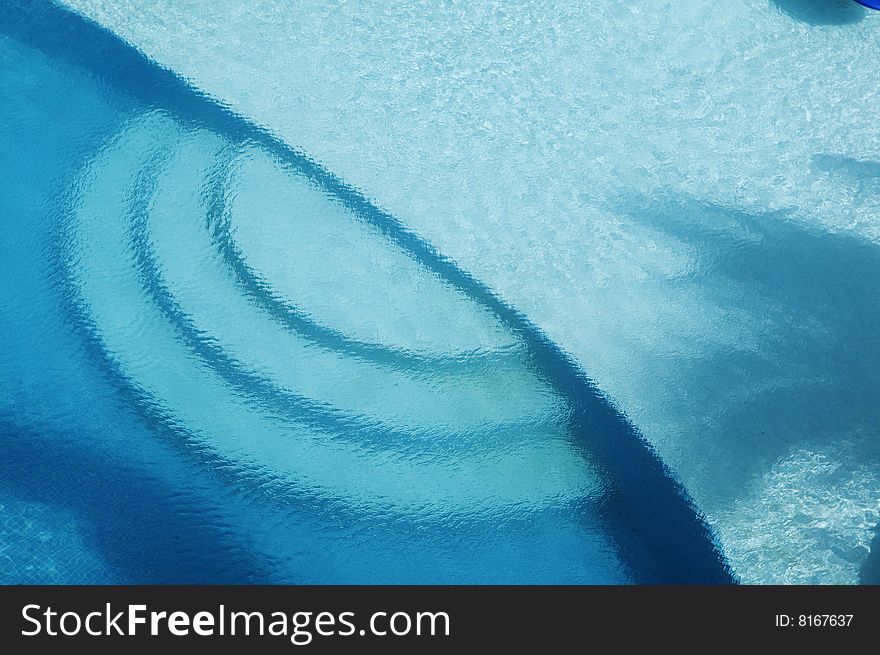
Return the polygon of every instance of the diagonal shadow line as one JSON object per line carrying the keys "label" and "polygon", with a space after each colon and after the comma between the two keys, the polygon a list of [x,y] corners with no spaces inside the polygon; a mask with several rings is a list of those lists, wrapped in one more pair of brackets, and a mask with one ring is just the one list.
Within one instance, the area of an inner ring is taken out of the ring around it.
{"label": "diagonal shadow line", "polygon": [[617,541],[622,559],[629,562],[636,577],[645,566],[654,572],[652,579],[663,583],[722,584],[736,582],[714,535],[688,495],[637,428],[601,392],[575,361],[527,318],[381,208],[306,155],[190,85],[105,28],[49,0],[4,0],[0,5],[0,15],[7,33],[75,66],[84,67],[152,107],[164,106],[182,120],[205,125],[234,141],[255,142],[298,172],[409,253],[415,260],[497,316],[524,344],[533,369],[574,407],[570,424],[573,443],[602,467],[616,484],[617,520],[608,523],[608,536]]}
{"label": "diagonal shadow line", "polygon": [[176,300],[160,270],[158,258],[150,242],[149,229],[149,207],[157,191],[160,170],[168,153],[162,153],[151,160],[137,176],[132,191],[128,194],[130,247],[141,282],[151,301],[171,324],[186,346],[208,364],[232,388],[279,418],[291,420],[360,446],[366,446],[382,452],[394,451],[403,455],[449,454],[446,450],[436,447],[436,441],[463,443],[466,435],[478,429],[483,434],[496,436],[517,428],[538,427],[539,421],[521,421],[511,424],[476,423],[468,426],[464,432],[444,429],[438,426],[400,430],[379,419],[361,415],[336,408],[331,405],[296,393],[249,369],[202,332]]}
{"label": "diagonal shadow line", "polygon": [[219,253],[236,278],[241,289],[264,311],[288,329],[324,348],[366,361],[396,369],[404,369],[419,372],[428,369],[435,371],[462,371],[477,370],[500,357],[517,358],[520,354],[516,348],[469,352],[453,355],[431,355],[356,339],[317,321],[301,308],[275,291],[272,286],[250,266],[233,236],[231,212],[226,203],[227,190],[231,183],[233,163],[238,153],[227,153],[218,157],[215,172],[208,176],[206,226]]}
{"label": "diagonal shadow line", "polygon": [[270,380],[248,370],[220,346],[206,338],[173,296],[159,268],[157,257],[150,243],[148,228],[149,205],[157,190],[158,181],[163,156],[152,159],[137,176],[133,191],[129,193],[130,221],[129,225],[130,247],[142,284],[152,302],[171,324],[186,346],[208,364],[228,384],[239,392],[281,417],[293,418],[301,423],[330,434],[344,435],[357,443],[373,443],[377,446],[388,440],[404,444],[419,436],[400,432],[364,417],[349,415],[324,403],[318,402],[277,386]]}
{"label": "diagonal shadow line", "polygon": [[[57,249],[55,261],[59,274],[55,277],[66,321],[80,337],[92,361],[120,395],[126,405],[148,428],[185,460],[199,466],[211,477],[226,485],[244,491],[248,497],[285,512],[296,506],[298,512],[310,516],[333,516],[351,525],[365,522],[357,508],[353,508],[348,501],[299,485],[291,487],[289,478],[264,467],[247,468],[207,446],[196,430],[180,425],[174,417],[163,410],[159,402],[131,376],[104,343],[100,327],[92,318],[89,305],[77,287],[79,257],[70,246],[78,241],[73,236],[76,215],[71,210],[79,204],[77,199],[83,192],[79,184],[80,171],[73,171],[74,183],[59,185],[58,205],[68,208],[68,213],[55,229]],[[156,172],[169,153],[154,150],[154,156],[138,173],[127,195],[143,198],[143,202],[128,202],[132,206],[128,214],[145,216],[152,195],[148,190],[157,180]],[[385,525],[403,526],[404,531],[423,530],[420,518],[403,513],[388,513]],[[97,150],[113,145],[117,136],[129,129],[129,118]],[[470,515],[468,521],[474,524],[494,524],[494,518]],[[577,509],[582,500],[566,500],[555,509]],[[333,437],[343,436],[353,443],[352,434],[336,432]],[[606,496],[590,500],[599,503],[607,502]],[[198,339],[201,333],[194,326],[191,333]],[[423,447],[418,452],[423,455],[426,451]],[[248,395],[248,389],[243,389],[243,395]]]}

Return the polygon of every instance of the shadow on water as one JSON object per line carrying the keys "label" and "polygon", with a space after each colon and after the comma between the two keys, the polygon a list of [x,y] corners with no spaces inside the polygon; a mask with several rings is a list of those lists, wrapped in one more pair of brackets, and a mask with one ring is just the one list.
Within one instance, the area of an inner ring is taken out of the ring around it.
{"label": "shadow on water", "polygon": [[[812,157],[811,167],[814,172],[821,172],[836,176],[856,185],[859,193],[880,191],[880,161],[859,159],[837,154],[817,154]],[[861,566],[859,580],[861,584],[880,585],[880,523],[875,527],[875,535],[870,548],[870,553]]]}
{"label": "shadow on water", "polygon": [[18,500],[62,507],[78,516],[77,524],[87,544],[127,583],[168,584],[241,584],[271,580],[272,563],[265,555],[256,553],[225,529],[218,517],[210,517],[201,503],[126,464],[113,461],[102,452],[86,446],[74,446],[62,436],[21,429],[0,417],[0,477],[2,488]]}
{"label": "shadow on water", "polygon": [[860,21],[866,16],[867,10],[853,0],[770,0],[781,12],[795,19],[811,25],[842,25],[855,23]]}
{"label": "shadow on water", "polygon": [[880,162],[876,161],[858,159],[842,155],[830,154],[815,154],[811,159],[811,170],[815,173],[825,174],[834,178],[840,185],[848,187],[858,194],[871,193],[875,194],[880,193]]}
{"label": "shadow on water", "polygon": [[869,555],[861,567],[859,580],[861,584],[874,585],[880,585],[880,524],[875,529],[875,536],[871,545],[871,550]]}
{"label": "shadow on water", "polygon": [[367,198],[302,153],[188,85],[173,73],[160,67],[111,32],[49,1],[0,0],[0,22],[5,33],[51,56],[88,71],[114,92],[130,95],[146,107],[160,107],[182,121],[203,125],[234,142],[255,143],[303,176],[403,250],[417,262],[493,314],[525,344],[531,366],[573,407],[569,424],[573,443],[600,463],[615,484],[615,520],[609,520],[608,530],[633,572],[646,572],[652,582],[728,583],[734,580],[716,545],[712,534],[680,486],[634,426],[609,402],[574,361],[513,306],[506,304],[492,290],[448,259]]}
{"label": "shadow on water", "polygon": [[681,344],[684,355],[675,356],[675,370],[662,369],[689,394],[666,390],[680,424],[694,423],[703,435],[705,461],[713,464],[706,469],[722,496],[736,497],[745,484],[797,447],[833,448],[839,439],[850,440],[851,453],[867,466],[880,466],[880,445],[875,440],[880,411],[876,391],[880,386],[880,349],[871,327],[880,324],[880,304],[876,287],[880,274],[880,247],[860,238],[824,232],[787,219],[785,213],[751,213],[672,194],[666,198],[628,198],[613,209],[669,237],[690,257],[690,269],[667,280],[659,302],[685,297],[684,302],[714,309],[703,330],[721,335],[711,348]]}

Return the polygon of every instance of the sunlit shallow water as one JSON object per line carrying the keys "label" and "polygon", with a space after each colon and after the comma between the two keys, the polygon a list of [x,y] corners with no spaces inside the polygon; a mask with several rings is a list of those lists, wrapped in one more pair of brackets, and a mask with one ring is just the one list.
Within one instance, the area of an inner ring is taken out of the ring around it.
{"label": "sunlit shallow water", "polygon": [[[110,34],[50,5],[4,6],[2,112],[11,137],[3,146],[3,341],[2,471],[5,581],[539,582],[730,581],[729,573],[700,515],[632,425],[607,402],[575,364],[523,316],[351,188],[294,150],[183,84]],[[35,569],[35,551],[55,554]]]}
{"label": "sunlit shallow water", "polygon": [[[546,336],[629,418],[609,429],[593,418],[594,438],[570,427],[583,386],[567,387],[553,357],[534,363],[535,346],[455,281],[447,270],[403,253],[363,226],[363,215],[316,191],[278,150],[200,119],[183,121],[169,99],[125,100],[126,86],[97,78],[99,106],[88,112],[52,186],[66,212],[47,221],[44,249],[63,243],[59,269],[31,268],[34,279],[53,279],[76,337],[64,344],[44,343],[43,354],[86,345],[91,366],[99,361],[127,420],[135,413],[153,439],[130,439],[130,428],[108,428],[95,390],[80,391],[67,414],[89,405],[97,434],[116,431],[124,454],[132,441],[153,444],[187,472],[176,482],[167,463],[153,465],[169,490],[187,489],[187,507],[216,508],[231,537],[222,548],[246,548],[274,562],[247,575],[330,580],[610,581],[680,577],[681,572],[633,554],[658,545],[631,530],[646,517],[601,509],[615,493],[638,497],[642,479],[626,481],[621,453],[602,454],[631,425],[646,436],[710,522],[716,539],[741,580],[759,582],[854,582],[880,516],[877,377],[878,253],[877,88],[877,18],[852,2],[661,2],[644,5],[593,2],[550,12],[539,2],[494,8],[483,3],[301,6],[283,3],[110,2],[68,2],[279,138],[324,164],[481,282]],[[29,389],[10,371],[10,424],[48,439],[70,431],[43,426],[59,397],[68,392],[71,365],[59,366],[57,395],[33,372]],[[278,515],[253,502],[253,488],[271,496],[283,488],[311,509]],[[35,115],[35,137],[22,148],[43,158],[61,140]],[[396,548],[407,554],[393,574],[381,559]],[[410,539],[412,515],[423,518],[424,539]],[[12,293],[54,306],[10,281]],[[275,528],[294,517],[296,541]],[[688,506],[670,489],[663,508]],[[394,529],[375,528],[385,510]],[[46,186],[27,197],[47,198]]]}

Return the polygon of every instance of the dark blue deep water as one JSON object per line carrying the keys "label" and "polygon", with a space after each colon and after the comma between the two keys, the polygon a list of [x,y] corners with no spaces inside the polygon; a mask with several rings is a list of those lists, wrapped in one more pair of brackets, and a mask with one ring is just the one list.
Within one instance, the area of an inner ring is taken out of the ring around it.
{"label": "dark blue deep water", "polygon": [[731,576],[700,516],[632,425],[603,398],[582,371],[523,316],[367,199],[303,155],[209,99],[101,29],[48,3],[0,3],[0,583],[290,582],[335,583],[507,583],[730,582]]}

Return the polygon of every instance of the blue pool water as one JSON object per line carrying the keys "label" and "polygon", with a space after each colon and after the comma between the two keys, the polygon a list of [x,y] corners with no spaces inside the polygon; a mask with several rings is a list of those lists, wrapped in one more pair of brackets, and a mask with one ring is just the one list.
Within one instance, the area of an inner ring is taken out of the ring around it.
{"label": "blue pool water", "polygon": [[588,2],[550,13],[542,2],[492,8],[484,3],[298,5],[281,2],[21,2],[1,1],[2,149],[0,260],[0,440],[0,553],[5,581],[575,582],[852,582],[876,569],[869,549],[880,514],[878,359],[880,201],[876,70],[877,18],[853,2],[662,2],[640,5]]}
{"label": "blue pool water", "polygon": [[4,5],[2,67],[4,142],[2,277],[2,472],[4,581],[82,582],[259,581],[316,582],[725,582],[730,576],[699,514],[631,424],[600,395],[581,371],[532,324],[387,214],[307,158],[188,87],[107,32],[49,4]]}

